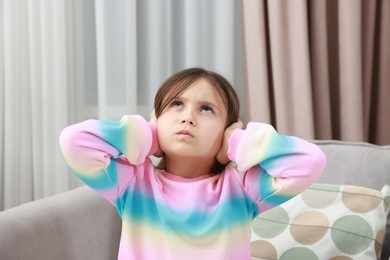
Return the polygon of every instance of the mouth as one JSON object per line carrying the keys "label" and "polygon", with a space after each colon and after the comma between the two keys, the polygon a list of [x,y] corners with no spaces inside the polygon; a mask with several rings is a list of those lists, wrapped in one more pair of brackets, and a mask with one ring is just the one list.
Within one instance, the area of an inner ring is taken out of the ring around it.
{"label": "mouth", "polygon": [[179,131],[175,134],[181,137],[188,138],[193,137],[193,135],[191,134],[192,133],[186,130],[181,130]]}

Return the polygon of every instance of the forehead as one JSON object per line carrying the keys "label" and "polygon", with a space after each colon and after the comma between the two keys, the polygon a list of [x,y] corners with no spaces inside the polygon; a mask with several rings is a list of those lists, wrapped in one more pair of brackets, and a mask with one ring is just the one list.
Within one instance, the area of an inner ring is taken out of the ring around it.
{"label": "forehead", "polygon": [[202,78],[200,78],[191,84],[181,92],[178,96],[193,98],[200,98],[206,100],[224,104],[221,96],[216,87],[212,84],[206,79]]}
{"label": "forehead", "polygon": [[179,81],[169,87],[163,99],[164,104],[170,103],[174,99],[178,97],[182,96],[186,93],[190,92],[191,93],[200,93],[204,94],[211,95],[216,99],[221,99],[225,103],[221,93],[215,83],[206,78],[200,77],[200,78],[188,81],[187,80]]}

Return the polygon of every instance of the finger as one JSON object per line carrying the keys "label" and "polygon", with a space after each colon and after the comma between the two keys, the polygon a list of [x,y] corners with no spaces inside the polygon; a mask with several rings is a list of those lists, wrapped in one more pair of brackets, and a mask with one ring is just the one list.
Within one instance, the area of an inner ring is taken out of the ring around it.
{"label": "finger", "polygon": [[157,121],[156,115],[155,114],[155,110],[153,109],[150,115],[150,122],[152,122],[156,123]]}
{"label": "finger", "polygon": [[239,120],[235,122],[231,125],[228,127],[233,129],[235,128],[239,128],[242,129],[243,128],[243,124],[241,120]]}

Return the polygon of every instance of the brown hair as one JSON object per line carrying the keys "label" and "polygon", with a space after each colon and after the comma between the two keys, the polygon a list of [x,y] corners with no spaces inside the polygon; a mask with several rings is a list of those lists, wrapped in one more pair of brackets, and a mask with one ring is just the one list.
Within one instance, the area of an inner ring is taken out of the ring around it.
{"label": "brown hair", "polygon": [[[221,97],[227,112],[225,128],[226,128],[238,120],[239,116],[239,100],[235,91],[231,84],[222,76],[214,72],[199,68],[190,68],[178,72],[169,77],[160,87],[155,95],[154,104],[155,116],[158,118],[163,112],[166,107],[178,96],[197,80],[202,78],[207,80],[218,92]],[[222,165],[216,160],[211,170],[212,173],[221,173],[224,169],[226,165]],[[163,157],[157,168],[161,169],[165,168],[165,161]]]}
{"label": "brown hair", "polygon": [[227,113],[226,123],[225,127],[227,127],[238,120],[239,114],[239,101],[235,91],[231,84],[222,76],[214,72],[199,68],[190,68],[178,72],[174,74],[165,81],[158,90],[155,96],[154,103],[155,114],[157,118],[161,115],[165,108],[178,96],[197,80],[203,78],[209,81],[209,82],[218,92],[222,99],[226,109]]}

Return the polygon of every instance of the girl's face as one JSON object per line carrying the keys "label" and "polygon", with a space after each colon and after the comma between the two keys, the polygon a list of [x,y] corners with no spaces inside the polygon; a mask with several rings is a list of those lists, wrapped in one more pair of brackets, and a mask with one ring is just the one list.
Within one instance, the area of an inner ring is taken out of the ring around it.
{"label": "girl's face", "polygon": [[176,158],[185,157],[190,157],[210,161],[214,159],[220,148],[223,139],[227,114],[227,110],[218,92],[206,79],[200,78],[191,85],[167,106],[160,116],[157,121],[157,125],[159,144],[166,157]]}

